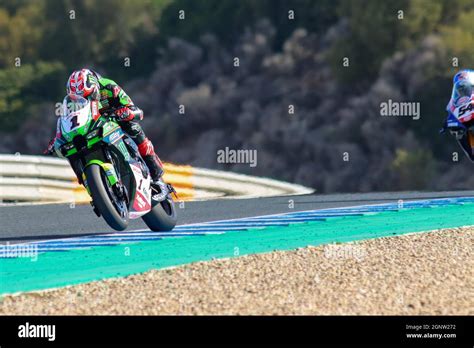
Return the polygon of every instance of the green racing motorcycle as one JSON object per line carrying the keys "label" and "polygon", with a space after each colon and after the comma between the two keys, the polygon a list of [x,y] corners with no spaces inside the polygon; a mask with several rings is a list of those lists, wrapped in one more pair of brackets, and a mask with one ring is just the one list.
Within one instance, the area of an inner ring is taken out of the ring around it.
{"label": "green racing motorcycle", "polygon": [[98,217],[102,216],[111,228],[120,231],[126,229],[130,219],[142,218],[148,227],[153,231],[170,231],[175,227],[177,220],[177,215],[172,195],[176,193],[172,186],[161,179],[158,183],[152,183],[149,171],[134,142],[121,128],[114,118],[113,111],[106,113],[99,114],[97,102],[92,102],[80,96],[68,95],[63,100],[61,113],[59,117],[57,129],[58,136],[53,149],[59,157],[67,158],[79,181],[86,189],[92,199],[91,204],[95,213]]}

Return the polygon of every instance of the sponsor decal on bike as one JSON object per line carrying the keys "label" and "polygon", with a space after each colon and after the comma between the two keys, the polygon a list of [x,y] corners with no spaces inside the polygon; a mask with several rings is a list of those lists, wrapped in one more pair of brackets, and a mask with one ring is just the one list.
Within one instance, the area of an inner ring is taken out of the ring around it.
{"label": "sponsor decal on bike", "polygon": [[108,176],[112,176],[115,175],[114,171],[111,169],[110,169],[106,171],[106,175]]}
{"label": "sponsor decal on bike", "polygon": [[141,177],[142,175],[141,169],[135,164],[132,164],[130,165],[133,171]]}
{"label": "sponsor decal on bike", "polygon": [[140,212],[143,211],[147,211],[151,209],[151,206],[148,200],[143,196],[141,192],[137,191],[133,207],[136,211]]}
{"label": "sponsor decal on bike", "polygon": [[119,150],[121,151],[124,156],[126,162],[130,161],[131,157],[129,152],[128,151],[124,142],[122,140],[118,145]]}
{"label": "sponsor decal on bike", "polygon": [[92,109],[92,113],[94,121],[98,121],[97,120],[100,116],[98,104],[99,103],[95,101],[91,103]]}
{"label": "sponsor decal on bike", "polygon": [[109,140],[112,144],[113,143],[119,139],[121,134],[120,131],[116,131],[109,136]]}

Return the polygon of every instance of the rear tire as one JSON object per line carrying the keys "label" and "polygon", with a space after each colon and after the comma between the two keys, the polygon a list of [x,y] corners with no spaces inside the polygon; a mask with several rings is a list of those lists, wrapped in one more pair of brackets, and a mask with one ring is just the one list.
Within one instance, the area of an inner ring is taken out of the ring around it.
{"label": "rear tire", "polygon": [[121,216],[112,202],[108,189],[105,185],[107,185],[106,181],[107,179],[104,172],[100,166],[96,164],[92,164],[86,168],[85,172],[88,184],[94,204],[109,226],[118,231],[127,229],[129,217],[127,212],[125,217]]}
{"label": "rear tire", "polygon": [[153,201],[153,206],[152,210],[142,217],[143,220],[146,224],[152,231],[159,232],[164,232],[171,231],[175,226],[177,222],[177,215],[175,207],[174,202],[171,198],[166,198],[164,201],[160,202]]}

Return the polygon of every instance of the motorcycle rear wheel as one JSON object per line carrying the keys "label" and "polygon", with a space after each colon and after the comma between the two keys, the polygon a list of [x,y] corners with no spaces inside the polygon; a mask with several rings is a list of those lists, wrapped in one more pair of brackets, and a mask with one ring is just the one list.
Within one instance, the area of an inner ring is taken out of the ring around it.
{"label": "motorcycle rear wheel", "polygon": [[152,210],[143,216],[142,219],[151,230],[157,232],[167,232],[172,230],[175,226],[177,222],[177,215],[176,210],[173,199],[170,197],[166,197],[163,201],[159,202],[152,199],[152,203],[153,207]]}

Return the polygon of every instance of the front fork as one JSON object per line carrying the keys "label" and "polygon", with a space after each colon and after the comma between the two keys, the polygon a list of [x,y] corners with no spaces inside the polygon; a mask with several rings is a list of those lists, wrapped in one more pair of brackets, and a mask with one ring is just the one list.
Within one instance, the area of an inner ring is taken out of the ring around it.
{"label": "front fork", "polygon": [[87,184],[87,178],[85,174],[85,168],[93,164],[99,165],[104,171],[106,175],[108,181],[110,185],[111,186],[115,185],[119,180],[114,167],[113,164],[101,161],[96,159],[97,160],[92,160],[87,163],[82,174],[82,180],[90,196],[91,193]]}
{"label": "front fork", "polygon": [[[92,160],[87,163],[86,167],[93,164],[99,165],[104,171],[106,175],[107,180],[110,186],[113,190],[116,195],[121,199],[125,199],[128,206],[129,201],[127,191],[124,185],[120,181],[116,171],[112,163],[105,162],[95,159],[97,160]],[[85,170],[82,174],[83,181],[86,188],[90,196],[91,194],[89,188],[87,184],[87,179],[85,175]]]}
{"label": "front fork", "polygon": [[[120,181],[117,174],[115,169],[112,163],[105,162],[95,159],[97,160],[92,160],[87,163],[86,168],[90,165],[96,164],[100,166],[104,171],[106,175],[107,180],[115,195],[120,199],[125,200],[127,207],[129,204],[128,193],[126,188]],[[91,193],[87,183],[87,178],[84,170],[82,174],[82,179],[84,186],[91,197]],[[92,207],[95,214],[99,217],[102,215],[100,213],[94,204],[92,200],[90,203]]]}
{"label": "front fork", "polygon": [[474,134],[471,130],[467,130],[465,134],[459,137],[456,137],[456,139],[462,149],[468,157],[470,160],[474,162]]}
{"label": "front fork", "polygon": [[468,130],[467,133],[467,142],[469,146],[470,152],[471,157],[474,156],[474,135],[472,131],[470,130]]}

